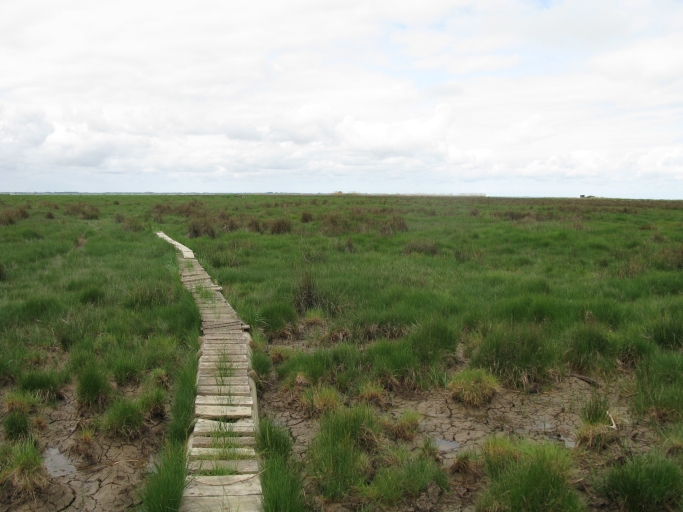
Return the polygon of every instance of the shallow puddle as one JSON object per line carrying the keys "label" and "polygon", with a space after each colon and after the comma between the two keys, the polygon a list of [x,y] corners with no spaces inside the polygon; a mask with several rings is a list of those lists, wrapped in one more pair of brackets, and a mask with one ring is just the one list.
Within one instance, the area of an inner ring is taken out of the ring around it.
{"label": "shallow puddle", "polygon": [[460,444],[455,441],[448,441],[444,439],[434,439],[435,445],[440,452],[446,452],[456,450],[460,448]]}
{"label": "shallow puddle", "polygon": [[48,474],[53,477],[61,477],[71,475],[76,473],[76,468],[72,463],[69,458],[64,455],[56,448],[47,448],[43,455],[43,463]]}

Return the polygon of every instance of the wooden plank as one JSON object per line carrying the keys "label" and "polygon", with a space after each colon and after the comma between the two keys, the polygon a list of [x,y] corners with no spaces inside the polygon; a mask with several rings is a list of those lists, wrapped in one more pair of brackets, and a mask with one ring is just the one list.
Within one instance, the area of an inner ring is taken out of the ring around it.
{"label": "wooden plank", "polygon": [[221,418],[248,418],[252,416],[252,410],[251,406],[223,406],[201,405],[195,405],[195,415],[200,418],[212,419]]}
{"label": "wooden plank", "polygon": [[228,343],[217,345],[208,344],[205,342],[201,349],[202,355],[210,355],[219,356],[223,354],[229,355],[238,354],[246,354],[248,350],[248,346],[244,343],[236,344],[228,344]]}
{"label": "wooden plank", "polygon": [[[227,359],[228,359],[233,362],[248,362],[248,360],[247,355],[243,354],[225,354]],[[216,354],[216,355],[212,354],[208,354],[209,357],[213,356],[214,357],[220,358],[220,356]]]}
{"label": "wooden plank", "polygon": [[190,451],[190,458],[195,459],[202,458],[202,459],[227,460],[241,458],[256,458],[255,449],[246,447],[242,448],[221,449],[211,448],[193,448]]}
{"label": "wooden plank", "polygon": [[233,475],[229,476],[198,476],[192,479],[185,491],[184,495],[189,497],[192,496],[237,496],[260,495],[262,491],[259,478],[255,475]]}
{"label": "wooden plank", "polygon": [[228,386],[206,385],[199,385],[197,388],[197,393],[204,395],[224,395],[231,394],[235,396],[250,396],[251,394],[250,388],[247,386]]}
{"label": "wooden plank", "polygon": [[259,472],[258,461],[245,459],[246,460],[233,460],[229,461],[223,460],[200,460],[190,461],[188,465],[189,472],[192,472],[218,470],[223,470],[234,471],[239,474],[254,474]]}
{"label": "wooden plank", "polygon": [[260,497],[255,495],[248,495],[246,496],[230,496],[184,497],[180,507],[179,512],[261,512],[262,509]]}
{"label": "wooden plank", "polygon": [[208,375],[200,373],[197,378],[197,384],[200,386],[219,386],[228,388],[232,386],[240,387],[241,386],[249,386],[248,378],[240,377],[221,377],[217,375]]}
{"label": "wooden plank", "polygon": [[232,423],[228,423],[205,419],[198,419],[194,427],[194,433],[197,435],[206,435],[217,430],[221,430],[226,428],[226,425],[229,425],[233,433],[238,434],[238,433],[251,434],[254,432],[254,422],[250,419],[240,419]]}
{"label": "wooden plank", "polygon": [[[220,446],[220,440],[217,441],[216,437],[210,435],[208,436],[196,436],[193,438],[192,445],[193,448],[208,448]],[[241,446],[245,446],[252,447],[256,445],[255,438],[252,437],[235,435],[229,438],[231,443]]]}
{"label": "wooden plank", "polygon": [[[223,362],[225,358],[211,356],[207,356],[201,355],[199,361],[199,368],[215,368],[217,363]],[[239,370],[237,369],[248,370],[249,368],[249,363],[245,361],[230,361],[230,367],[234,370]]]}
{"label": "wooden plank", "polygon": [[253,405],[253,401],[252,397],[240,396],[231,396],[209,395],[200,395],[196,397],[195,403],[198,405],[244,405],[249,406]]}

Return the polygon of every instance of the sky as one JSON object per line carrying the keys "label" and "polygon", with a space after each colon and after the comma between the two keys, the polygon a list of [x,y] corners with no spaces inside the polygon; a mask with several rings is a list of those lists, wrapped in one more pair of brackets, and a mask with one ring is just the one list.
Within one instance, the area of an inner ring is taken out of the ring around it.
{"label": "sky", "polygon": [[683,199],[683,1],[424,0],[416,1],[325,0],[251,1],[247,2],[151,0],[0,0],[0,192],[334,192],[451,194],[482,193],[492,196],[580,196]]}

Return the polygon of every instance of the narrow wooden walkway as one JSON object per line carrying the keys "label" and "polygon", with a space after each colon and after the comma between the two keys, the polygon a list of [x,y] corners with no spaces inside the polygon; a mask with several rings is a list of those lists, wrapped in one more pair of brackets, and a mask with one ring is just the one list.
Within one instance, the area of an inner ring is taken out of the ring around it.
{"label": "narrow wooden walkway", "polygon": [[181,278],[184,285],[193,293],[202,317],[202,332],[195,406],[196,423],[188,444],[190,478],[180,510],[182,512],[231,511],[249,512],[261,510],[261,486],[255,449],[254,432],[258,422],[258,416],[255,384],[248,374],[250,362],[250,342],[249,327],[243,323],[195,258],[191,250],[160,232],[156,235],[174,245],[183,255],[179,257]]}

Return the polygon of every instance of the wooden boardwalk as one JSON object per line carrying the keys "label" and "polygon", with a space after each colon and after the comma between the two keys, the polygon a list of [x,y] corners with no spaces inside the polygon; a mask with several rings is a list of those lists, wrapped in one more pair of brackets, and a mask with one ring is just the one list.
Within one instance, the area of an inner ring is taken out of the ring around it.
{"label": "wooden boardwalk", "polygon": [[220,292],[220,287],[213,284],[209,276],[199,264],[189,249],[160,232],[156,235],[174,245],[183,255],[179,257],[181,278],[184,285],[193,293],[202,317],[202,332],[195,406],[196,424],[188,442],[189,466],[190,475],[181,506],[180,512],[230,511],[249,512],[261,510],[261,486],[255,444],[254,432],[258,422],[258,416],[255,384],[249,376],[250,354],[250,342],[249,327],[242,323],[233,309]]}

